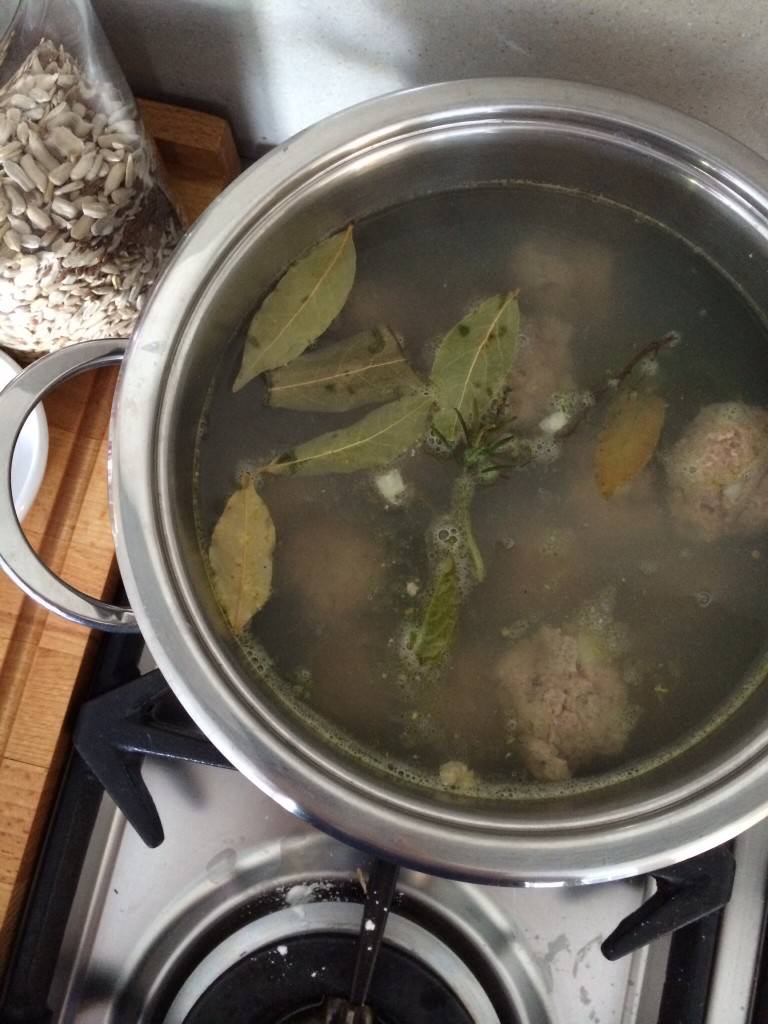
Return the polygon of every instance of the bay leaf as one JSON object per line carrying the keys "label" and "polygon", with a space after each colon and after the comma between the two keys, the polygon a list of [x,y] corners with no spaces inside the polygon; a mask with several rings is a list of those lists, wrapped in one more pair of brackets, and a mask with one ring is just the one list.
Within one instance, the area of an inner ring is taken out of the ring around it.
{"label": "bay leaf", "polygon": [[208,553],[214,592],[234,632],[239,634],[254,614],[264,606],[270,594],[272,573],[272,560],[275,543],[275,528],[267,505],[258,493],[250,476],[244,475],[240,486],[230,497],[214,528]]}
{"label": "bay leaf", "polygon": [[313,412],[343,412],[374,403],[384,402],[415,391],[421,384],[407,361],[398,335],[387,327],[382,325],[307,353],[288,365],[269,374],[268,403],[274,407]]}
{"label": "bay leaf", "polygon": [[283,366],[304,352],[308,345],[319,337],[339,314],[345,303],[353,284],[356,266],[356,255],[351,226],[317,244],[289,268],[261,305],[251,322],[244,347],[241,366],[233,387],[235,393],[260,373]]}
{"label": "bay leaf", "polygon": [[422,393],[399,399],[375,409],[351,425],[322,435],[298,446],[264,468],[263,472],[275,474],[293,474],[316,475],[326,473],[347,473],[389,464],[422,437],[425,431],[432,401],[430,396]]}
{"label": "bay leaf", "polygon": [[431,379],[438,407],[433,419],[434,426],[449,441],[455,441],[461,435],[461,424],[457,409],[470,429],[476,428],[483,415],[500,395],[516,355],[519,326],[519,311],[516,294],[511,292],[486,299],[471,311],[449,331],[439,345],[432,368]]}
{"label": "bay leaf", "polygon": [[413,641],[413,652],[422,665],[433,665],[443,660],[450,650],[458,621],[461,599],[460,583],[457,568],[453,558],[448,557],[441,565],[424,612],[423,618]]}
{"label": "bay leaf", "polygon": [[647,392],[620,392],[608,409],[606,422],[598,438],[594,456],[594,473],[599,490],[605,498],[609,498],[636,477],[650,461],[658,445],[666,414],[666,404],[660,396]]}

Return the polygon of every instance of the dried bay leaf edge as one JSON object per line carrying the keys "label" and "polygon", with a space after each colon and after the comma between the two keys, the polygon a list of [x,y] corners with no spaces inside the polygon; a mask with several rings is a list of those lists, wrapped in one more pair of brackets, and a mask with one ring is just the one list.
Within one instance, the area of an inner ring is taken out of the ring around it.
{"label": "dried bay leaf edge", "polygon": [[327,329],[343,308],[354,281],[356,266],[356,255],[351,226],[317,244],[291,266],[263,302],[251,321],[244,347],[241,366],[233,387],[235,393],[259,374],[285,365],[298,356]]}
{"label": "dried bay leaf edge", "polygon": [[458,572],[453,558],[448,557],[441,566],[425,609],[422,621],[414,637],[412,647],[413,653],[421,664],[426,666],[435,665],[444,659],[450,650],[458,621],[461,599],[461,592]]}
{"label": "dried bay leaf edge", "polygon": [[647,465],[656,451],[666,417],[666,404],[660,396],[647,392],[620,392],[609,408],[605,424],[599,435],[594,455],[594,474],[599,489],[604,498],[610,498],[635,478]]}
{"label": "dried bay leaf edge", "polygon": [[378,407],[351,425],[322,435],[298,446],[263,468],[262,472],[273,474],[292,474],[315,475],[326,473],[348,473],[387,465],[422,438],[425,431],[433,400],[430,395],[422,391]]}
{"label": "dried bay leaf edge", "polygon": [[482,417],[501,393],[516,356],[520,320],[516,292],[510,292],[489,297],[474,308],[446,334],[438,348],[432,368],[431,381],[437,403],[437,410],[433,418],[434,427],[451,443],[461,435],[461,417],[471,429],[477,428]]}
{"label": "dried bay leaf edge", "polygon": [[406,358],[400,337],[388,327],[381,325],[338,342],[327,344],[305,354],[285,367],[272,371],[268,376],[268,403],[274,407],[317,412],[343,412],[374,403],[384,402],[418,390],[422,385]]}
{"label": "dried bay leaf edge", "polygon": [[270,595],[272,575],[272,564],[276,533],[268,507],[257,491],[250,475],[244,474],[239,487],[230,497],[213,530],[208,555],[214,593],[235,634],[240,634],[254,614],[264,606]]}

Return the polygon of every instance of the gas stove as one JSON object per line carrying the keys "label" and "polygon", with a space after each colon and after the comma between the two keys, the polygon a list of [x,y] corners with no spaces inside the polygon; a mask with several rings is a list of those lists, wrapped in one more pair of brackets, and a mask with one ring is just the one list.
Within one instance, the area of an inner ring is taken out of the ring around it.
{"label": "gas stove", "polygon": [[[102,663],[76,729],[76,747],[64,781],[0,1006],[0,1021],[69,1024],[287,1024],[349,989],[368,881],[377,863],[367,854],[320,832],[271,800],[231,768],[192,726],[156,671],[137,675],[149,667],[138,639],[113,638],[106,642]],[[651,877],[580,887],[519,888],[482,886],[401,869],[367,1001],[381,1024],[754,1024],[768,1020],[768,997],[762,951],[768,869],[768,825],[759,825],[726,847]]]}

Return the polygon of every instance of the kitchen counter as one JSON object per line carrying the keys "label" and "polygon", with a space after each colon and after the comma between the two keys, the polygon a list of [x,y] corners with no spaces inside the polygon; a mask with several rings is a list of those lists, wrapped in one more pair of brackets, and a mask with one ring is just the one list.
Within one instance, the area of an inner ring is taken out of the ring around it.
{"label": "kitchen counter", "polygon": [[278,3],[235,0],[93,0],[115,51],[134,89],[141,94],[191,103],[225,115],[234,126],[240,152],[251,157],[322,117],[355,102],[395,89],[447,79],[500,75],[541,76],[579,80],[628,91],[677,108],[711,123],[768,156],[768,5],[761,0],[549,0],[332,0],[282,0]]}

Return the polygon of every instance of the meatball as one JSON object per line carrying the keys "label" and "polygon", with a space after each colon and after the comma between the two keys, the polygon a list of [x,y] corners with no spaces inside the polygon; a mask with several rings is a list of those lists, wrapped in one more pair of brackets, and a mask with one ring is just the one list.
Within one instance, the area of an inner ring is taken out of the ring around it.
{"label": "meatball", "polygon": [[672,513],[679,522],[694,529],[702,538],[711,540],[723,535],[746,535],[758,532],[768,527],[768,410],[735,401],[704,406],[664,459],[669,492],[669,503]]}
{"label": "meatball", "polygon": [[596,652],[588,634],[573,635],[559,628],[543,626],[532,636],[522,641],[500,659],[497,669],[503,705],[515,721],[515,736],[528,771],[537,779],[551,781],[568,779],[580,769],[588,767],[596,758],[620,754],[625,745],[635,717],[625,687],[616,667],[607,656]]}
{"label": "meatball", "polygon": [[507,379],[508,392],[505,402],[505,414],[516,421],[514,425],[528,428],[534,426],[551,411],[552,396],[557,393],[575,390],[573,362],[570,346],[572,329],[570,325],[554,317],[546,316],[522,322],[518,349],[513,367]]}
{"label": "meatball", "polygon": [[283,543],[278,542],[275,571],[277,585],[288,584],[296,593],[304,611],[310,618],[322,623],[336,621],[355,612],[365,609],[383,582],[384,572],[384,554],[379,544],[363,530],[340,521],[328,519],[310,523],[288,535]]}

